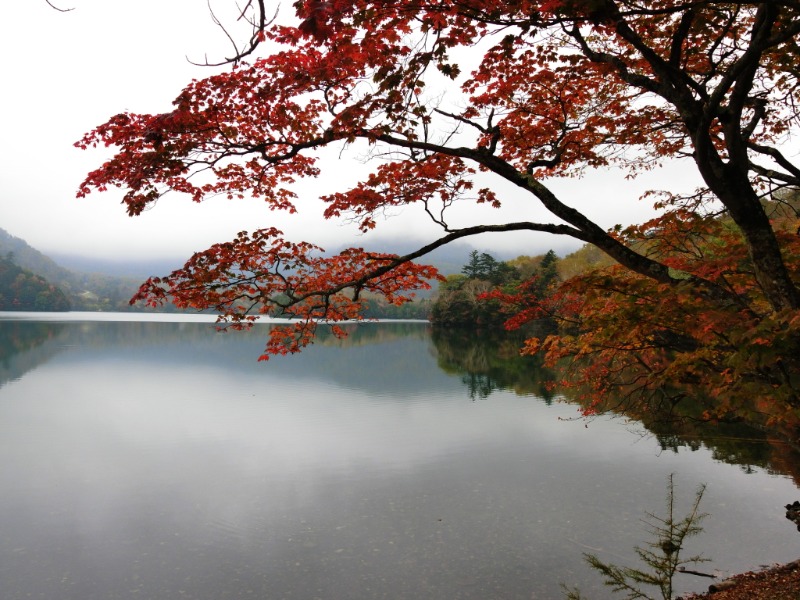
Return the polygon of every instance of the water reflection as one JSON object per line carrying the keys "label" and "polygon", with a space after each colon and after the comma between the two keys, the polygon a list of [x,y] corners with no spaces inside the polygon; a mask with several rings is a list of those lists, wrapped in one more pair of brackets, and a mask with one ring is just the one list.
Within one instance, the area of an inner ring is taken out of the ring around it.
{"label": "water reflection", "polygon": [[494,390],[511,390],[520,395],[535,395],[550,404],[555,395],[547,382],[554,380],[553,372],[543,367],[540,357],[520,356],[519,350],[524,340],[521,336],[483,331],[454,330],[450,331],[437,329],[432,332],[431,338],[436,348],[438,366],[447,373],[459,373],[471,399],[486,399]]}
{"label": "water reflection", "polygon": [[[599,419],[590,426],[568,420],[576,409],[557,402],[549,406],[534,394],[537,383],[520,365],[503,372],[502,362],[485,345],[476,350],[465,339],[432,339],[425,324],[362,325],[344,342],[329,337],[303,354],[256,363],[264,341],[264,328],[243,334],[215,334],[211,325],[198,323],[78,323],[60,323],[41,343],[10,358],[16,361],[32,350],[47,356],[0,390],[0,544],[0,574],[4,599],[219,598],[558,598],[562,580],[603,598],[604,590],[581,562],[585,547],[600,548],[604,558],[629,558],[631,546],[642,541],[641,515],[662,505],[666,475],[676,471],[679,493],[709,483],[704,509],[712,515],[693,552],[705,552],[723,570],[741,570],[757,564],[795,558],[796,533],[778,508],[797,495],[793,483],[754,466],[752,475],[720,463],[705,447],[664,453],[656,441],[633,434],[612,420]],[[466,365],[483,364],[485,402],[470,402]],[[523,370],[522,383],[511,375]]]}
{"label": "water reflection", "polygon": [[26,321],[11,321],[0,324],[0,388],[11,380],[17,379],[25,373],[50,359],[60,348],[59,338],[63,330],[63,325]]}
{"label": "water reflection", "polygon": [[[555,374],[534,357],[519,356],[522,340],[519,336],[461,331],[449,331],[433,330],[432,339],[436,347],[438,364],[444,371],[460,375],[471,399],[484,399],[496,390],[511,390],[520,395],[531,394],[550,404],[556,393],[546,383],[555,379]],[[741,423],[728,423],[712,424],[695,419],[674,419],[666,421],[645,413],[639,421],[655,438],[663,451],[677,452],[682,449],[694,451],[704,448],[710,450],[714,459],[741,467],[747,473],[759,466],[773,473],[789,475],[800,486],[800,458],[792,447],[784,441],[760,429]],[[683,404],[689,404],[692,400],[686,399]]]}

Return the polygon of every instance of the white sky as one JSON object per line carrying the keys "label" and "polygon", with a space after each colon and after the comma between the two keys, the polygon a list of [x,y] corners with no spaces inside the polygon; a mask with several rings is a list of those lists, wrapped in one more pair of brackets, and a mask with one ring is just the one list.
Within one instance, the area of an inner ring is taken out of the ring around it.
{"label": "white sky", "polygon": [[[364,243],[352,225],[322,222],[320,205],[312,201],[319,195],[346,188],[340,176],[365,169],[357,161],[337,163],[332,171],[302,186],[312,210],[288,217],[270,212],[258,201],[231,201],[216,199],[199,206],[174,194],[140,217],[128,218],[116,192],[92,193],[87,199],[75,199],[75,193],[86,172],[100,165],[105,155],[103,151],[80,151],[72,146],[83,134],[113,115],[126,110],[149,113],[167,112],[185,83],[211,74],[211,69],[192,66],[186,59],[218,58],[230,49],[221,31],[211,21],[205,0],[56,0],[56,5],[75,8],[66,14],[52,10],[44,0],[5,1],[0,9],[0,55],[4,57],[2,104],[4,142],[0,148],[0,227],[42,251],[130,261],[140,259],[183,258],[218,241],[230,240],[238,231],[276,225],[294,240],[304,239],[325,246]],[[660,171],[632,183],[608,174],[558,185],[566,199],[605,227],[642,221],[651,213],[646,202],[636,200],[643,190],[686,178],[679,169]],[[478,248],[531,254],[553,248],[560,252],[580,244],[542,234],[501,234],[470,242]],[[547,218],[531,199],[509,189],[501,198],[506,207],[503,211],[474,212],[475,217],[497,222]],[[432,240],[436,230],[422,224],[419,213],[408,211],[383,224],[371,235],[405,240],[412,236]],[[219,11],[231,6],[232,0],[214,0]]]}

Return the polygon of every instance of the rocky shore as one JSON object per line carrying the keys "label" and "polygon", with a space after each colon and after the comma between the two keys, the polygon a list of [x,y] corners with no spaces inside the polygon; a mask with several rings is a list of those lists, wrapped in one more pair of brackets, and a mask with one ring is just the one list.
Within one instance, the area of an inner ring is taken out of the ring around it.
{"label": "rocky shore", "polygon": [[800,559],[786,564],[777,565],[758,571],[752,571],[740,574],[724,581],[711,584],[707,593],[684,596],[683,600],[800,600]]}

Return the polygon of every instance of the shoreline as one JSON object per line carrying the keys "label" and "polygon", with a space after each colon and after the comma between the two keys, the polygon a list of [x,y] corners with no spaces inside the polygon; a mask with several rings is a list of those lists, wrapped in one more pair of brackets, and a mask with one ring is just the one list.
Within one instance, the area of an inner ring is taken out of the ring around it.
{"label": "shoreline", "polygon": [[719,582],[712,583],[709,587],[709,591],[680,597],[676,600],[795,600],[800,599],[800,558],[791,562],[769,566],[761,570],[750,571],[738,574]]}

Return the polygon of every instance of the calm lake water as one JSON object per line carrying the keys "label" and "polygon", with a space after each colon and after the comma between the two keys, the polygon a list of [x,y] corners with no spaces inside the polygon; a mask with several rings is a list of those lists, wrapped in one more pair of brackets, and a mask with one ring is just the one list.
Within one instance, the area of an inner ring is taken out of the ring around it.
{"label": "calm lake water", "polygon": [[[755,436],[737,444],[723,436],[683,441],[650,435],[639,425],[618,419],[574,420],[577,408],[541,391],[534,366],[506,366],[493,350],[461,339],[433,338],[424,323],[363,324],[345,342],[327,338],[301,354],[258,363],[267,324],[245,333],[217,333],[210,323],[171,316],[142,321],[130,315],[24,315],[0,314],[0,583],[3,600],[222,599],[558,599],[561,583],[576,585],[590,598],[612,598],[581,557],[587,550],[607,561],[635,565],[633,545],[646,543],[645,511],[663,515],[667,477],[674,472],[680,516],[700,483],[708,485],[702,508],[709,513],[702,536],[693,539],[686,553],[701,552],[713,560],[698,569],[725,574],[800,557],[800,534],[784,516],[783,505],[800,497],[790,472],[798,471],[785,449]],[[704,590],[710,580],[679,574],[680,590]]]}

